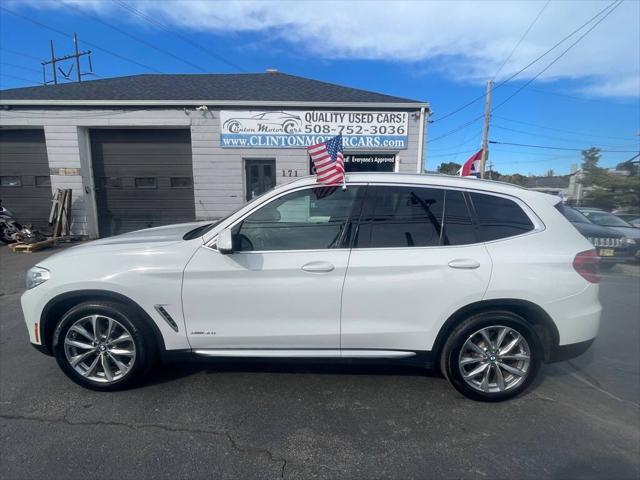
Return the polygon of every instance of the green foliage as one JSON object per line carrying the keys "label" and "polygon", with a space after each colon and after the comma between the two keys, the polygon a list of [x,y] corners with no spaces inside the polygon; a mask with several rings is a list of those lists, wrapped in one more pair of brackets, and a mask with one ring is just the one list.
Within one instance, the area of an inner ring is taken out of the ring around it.
{"label": "green foliage", "polygon": [[437,168],[437,172],[439,173],[453,175],[457,175],[457,172],[460,170],[461,166],[460,164],[453,162],[449,162],[445,163],[441,163]]}
{"label": "green foliage", "polygon": [[598,166],[598,162],[600,158],[600,150],[594,147],[582,151],[583,159],[583,174],[582,183],[585,188],[585,193],[583,204],[608,210],[625,207],[638,207],[640,203],[640,176],[636,175],[624,176],[611,174],[605,169]]}

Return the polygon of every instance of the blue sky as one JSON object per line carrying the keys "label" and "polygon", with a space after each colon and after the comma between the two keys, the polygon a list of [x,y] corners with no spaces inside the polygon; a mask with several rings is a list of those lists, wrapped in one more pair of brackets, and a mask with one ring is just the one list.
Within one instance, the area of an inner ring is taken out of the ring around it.
{"label": "blue sky", "polygon": [[[484,93],[486,81],[498,72],[497,83],[509,77],[613,2],[609,1],[517,2],[215,2],[198,0],[153,2],[138,0],[3,0],[2,7],[61,32],[78,33],[82,49],[92,49],[94,70],[101,78],[159,71],[165,73],[238,72],[260,72],[273,67],[283,72],[429,102],[434,112],[428,132],[426,159],[428,170],[445,161],[463,162],[481,144],[481,120],[447,136],[442,136],[483,114],[483,100],[440,121],[443,116]],[[602,165],[610,166],[632,157],[640,147],[640,1],[626,0],[545,72],[493,113],[490,138],[494,141],[577,149],[595,146],[615,152],[603,152]],[[39,60],[49,56],[49,40],[54,40],[57,54],[71,53],[73,46],[71,39],[0,9],[0,88],[15,88],[42,81]],[[495,169],[504,173],[541,174],[552,168],[556,173],[568,173],[572,164],[580,162],[580,152],[494,144],[489,153]],[[590,24],[494,93],[494,107],[539,73],[601,17]],[[142,65],[119,58],[95,47],[108,50]],[[184,38],[203,46],[207,52],[195,47]],[[163,31],[166,27],[180,36]]]}

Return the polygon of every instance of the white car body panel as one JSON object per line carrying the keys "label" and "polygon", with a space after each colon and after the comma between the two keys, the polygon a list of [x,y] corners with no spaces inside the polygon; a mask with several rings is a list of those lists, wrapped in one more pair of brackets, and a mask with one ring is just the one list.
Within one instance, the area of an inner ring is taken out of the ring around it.
{"label": "white car body panel", "polygon": [[[182,240],[182,235],[199,224],[176,225],[145,230],[84,244],[51,256],[37,265],[50,270],[50,280],[23,293],[22,304],[31,342],[38,345],[35,328],[47,303],[59,295],[80,290],[102,290],[124,295],[143,308],[159,329],[167,350],[210,350],[209,356],[232,355],[243,349],[258,351],[277,348],[282,354],[300,349],[327,350],[326,356],[356,356],[359,348],[363,357],[378,349],[388,351],[429,350],[442,326],[456,310],[480,300],[515,299],[532,302],[548,312],[558,330],[562,346],[595,338],[600,316],[598,285],[587,282],[571,265],[576,254],[593,248],[554,207],[559,199],[501,183],[445,176],[364,173],[348,175],[348,183],[405,184],[459,189],[509,196],[535,213],[536,230],[525,235],[465,246],[237,253],[225,255],[211,248],[218,233],[277,196],[294,189],[316,184],[312,176],[281,186],[256,199],[214,227],[201,238]],[[180,328],[176,333],[153,307],[161,303]],[[303,271],[301,267],[313,262],[329,262],[334,268],[330,271]],[[477,261],[477,268],[452,268],[449,264],[457,259],[457,267]]]}
{"label": "white car body panel", "polygon": [[[246,252],[224,255],[213,249],[203,246],[197,251],[185,270],[183,293],[184,314],[189,320],[189,340],[193,348],[317,348],[340,349],[340,299],[349,256],[349,249],[295,251],[291,252]],[[301,268],[314,262],[328,262],[334,269],[324,272],[307,272]]]}
{"label": "white car body panel", "polygon": [[[112,292],[125,296],[143,308],[156,324],[162,335],[167,349],[181,349],[190,348],[186,338],[180,291],[184,266],[192,255],[203,244],[200,238],[186,242],[181,239],[184,234],[198,224],[184,224],[165,227],[159,227],[91,242],[67,249],[48,258],[37,265],[52,271],[51,279],[41,285],[25,292],[21,299],[32,343],[41,344],[41,337],[36,342],[34,324],[39,322],[41,313],[48,302],[57,296],[65,293],[84,290],[98,290]],[[161,303],[179,325],[179,333],[173,330],[153,307]]]}
{"label": "white car body panel", "polygon": [[[352,251],[343,297],[342,328],[342,348],[381,348],[385,349],[430,350],[440,327],[453,312],[466,305],[482,300],[491,276],[491,260],[483,244],[450,247],[392,248],[378,249],[374,248],[356,249]],[[479,267],[469,269],[449,267],[449,263],[463,259],[469,259],[478,263]]]}

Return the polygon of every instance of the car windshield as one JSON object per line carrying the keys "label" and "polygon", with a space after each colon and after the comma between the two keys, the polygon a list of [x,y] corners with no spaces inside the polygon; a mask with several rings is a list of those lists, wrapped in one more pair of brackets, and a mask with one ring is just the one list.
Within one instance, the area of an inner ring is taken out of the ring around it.
{"label": "car windshield", "polygon": [[191,240],[204,235],[209,231],[248,205],[254,203],[260,199],[265,195],[271,192],[275,187],[269,189],[260,195],[253,198],[248,204],[244,204],[239,207],[226,216],[211,223],[200,226],[188,232],[183,236],[183,240]]}
{"label": "car windshield", "polygon": [[587,217],[578,211],[570,207],[563,205],[559,204],[558,209],[570,222],[575,223],[580,223],[587,224],[591,223]]}
{"label": "car windshield", "polygon": [[614,215],[607,212],[593,211],[585,211],[584,213],[590,221],[597,224],[602,226],[615,227],[631,227],[631,225],[618,217]]}

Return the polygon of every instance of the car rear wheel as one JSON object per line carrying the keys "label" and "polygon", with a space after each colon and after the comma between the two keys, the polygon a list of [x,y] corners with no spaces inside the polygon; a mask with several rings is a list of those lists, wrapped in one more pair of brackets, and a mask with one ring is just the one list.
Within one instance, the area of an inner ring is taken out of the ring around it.
{"label": "car rear wheel", "polygon": [[512,398],[523,392],[533,381],[539,370],[543,356],[541,343],[536,333],[522,317],[507,311],[489,311],[471,316],[460,324],[450,335],[443,349],[441,360],[441,368],[443,373],[454,387],[464,395],[472,399],[484,401],[500,401]]}
{"label": "car rear wheel", "polygon": [[54,354],[59,365],[65,374],[76,383],[90,389],[107,391],[124,389],[133,386],[143,378],[154,363],[155,351],[152,332],[144,321],[140,320],[131,309],[125,305],[112,302],[96,301],[82,303],[69,310],[60,321],[54,335]]}

